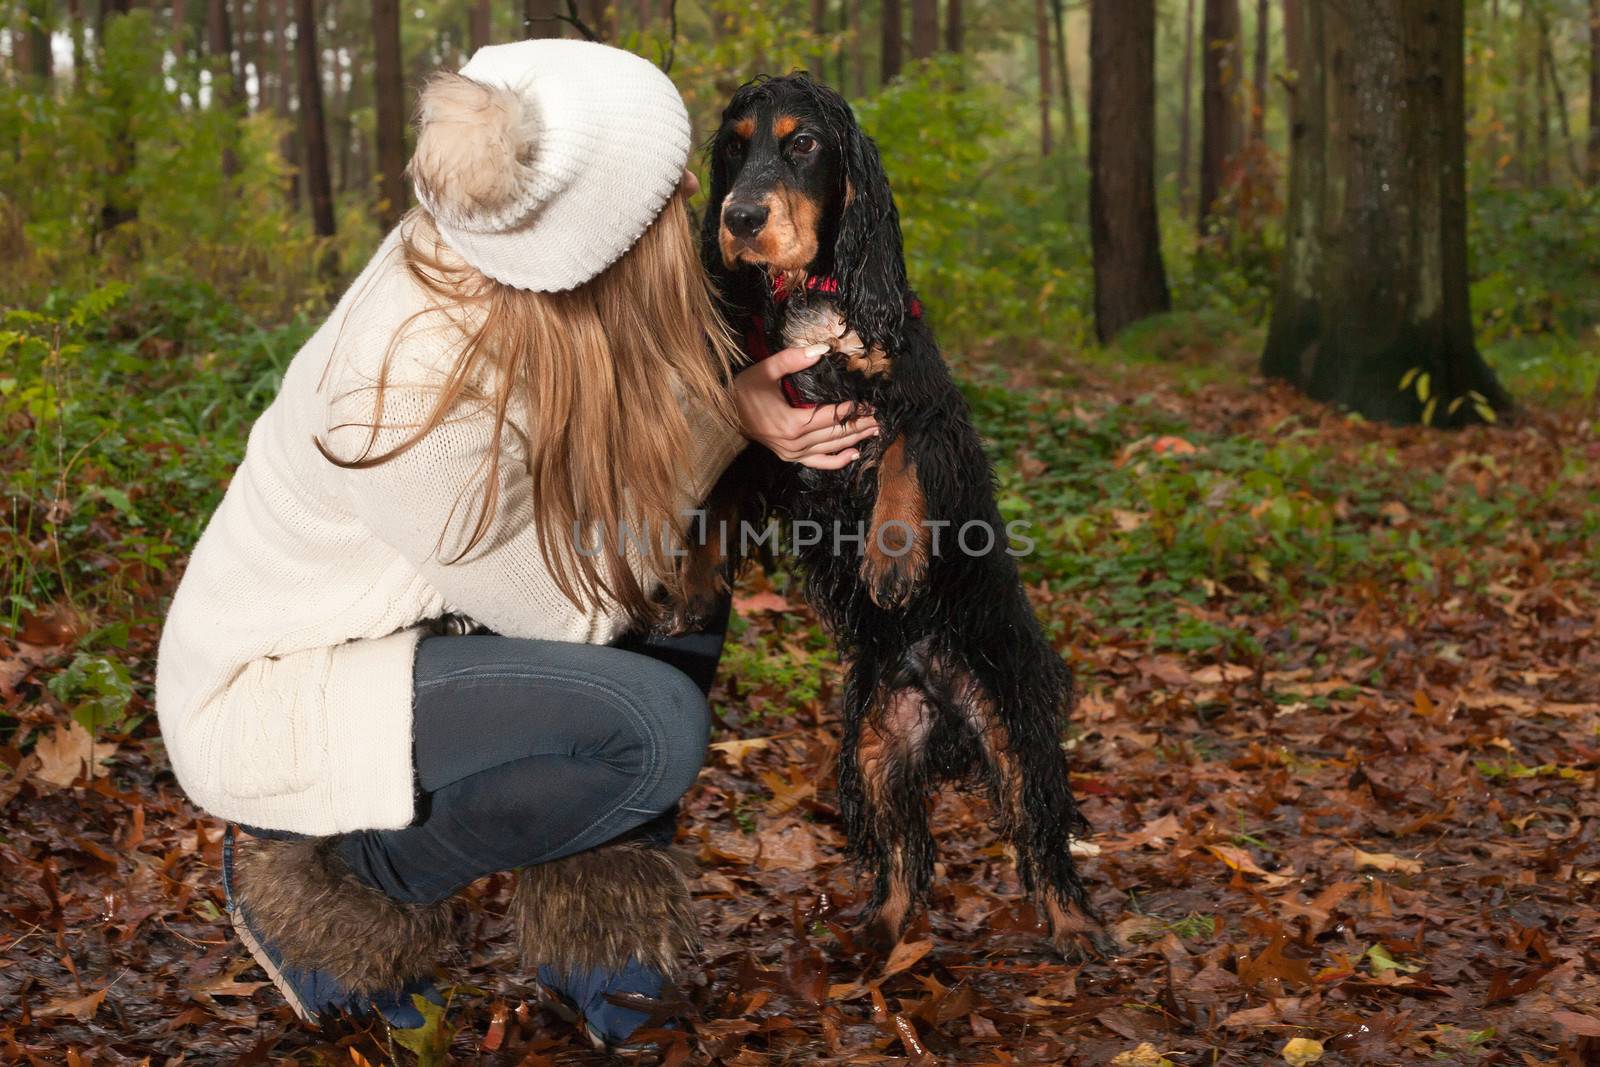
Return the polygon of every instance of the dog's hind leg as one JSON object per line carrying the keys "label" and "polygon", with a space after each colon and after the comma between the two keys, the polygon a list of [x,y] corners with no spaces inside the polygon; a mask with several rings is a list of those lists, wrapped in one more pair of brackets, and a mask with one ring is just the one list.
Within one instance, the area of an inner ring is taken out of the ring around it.
{"label": "dog's hind leg", "polygon": [[[1059,740],[1059,718],[1053,706],[1041,702],[1037,707],[1012,708],[1005,716],[976,682],[968,677],[955,687],[959,709],[980,744],[985,775],[1000,830],[1013,846],[1023,886],[1040,906],[1049,925],[1052,944],[1061,953],[1076,954],[1086,943],[1103,950],[1105,942],[1070,852],[1071,839],[1088,831],[1070,792],[1068,767]],[[1020,715],[1034,715],[1038,721],[1018,721]]]}
{"label": "dog's hind leg", "polygon": [[889,946],[898,941],[913,904],[923,896],[931,879],[935,848],[928,821],[927,751],[934,713],[920,689],[900,688],[886,692],[861,709],[847,709],[847,724],[840,778],[841,805],[853,851],[861,865],[874,876],[873,890],[865,911],[869,933]]}

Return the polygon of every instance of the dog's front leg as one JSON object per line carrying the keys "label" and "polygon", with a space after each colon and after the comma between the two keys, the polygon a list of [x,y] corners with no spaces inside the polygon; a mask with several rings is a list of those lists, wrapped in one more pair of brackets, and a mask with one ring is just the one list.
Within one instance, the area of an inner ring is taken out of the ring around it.
{"label": "dog's front leg", "polygon": [[881,608],[892,609],[905,603],[925,577],[929,557],[926,501],[917,465],[905,435],[894,437],[882,450],[876,465],[876,488],[859,575],[871,599]]}

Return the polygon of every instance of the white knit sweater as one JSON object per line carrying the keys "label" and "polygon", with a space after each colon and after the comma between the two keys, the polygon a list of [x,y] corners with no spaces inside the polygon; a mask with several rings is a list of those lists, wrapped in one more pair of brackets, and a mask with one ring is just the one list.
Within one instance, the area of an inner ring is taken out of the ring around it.
{"label": "white knit sweater", "polygon": [[[500,501],[494,526],[466,558],[451,563],[472,528],[494,416],[484,411],[450,418],[402,456],[365,471],[330,464],[312,444],[320,438],[341,458],[355,458],[365,446],[378,367],[402,323],[431,303],[403,266],[396,230],[289,366],[279,395],[251,430],[245,457],[189,562],[161,635],[156,707],[173,771],[193,802],[218,817],[253,826],[315,834],[406,826],[414,816],[411,707],[413,653],[425,619],[460,612],[507,636],[604,644],[625,627],[620,611],[579,611],[557,589],[540,556],[527,470],[516,433],[503,437]],[[462,335],[436,313],[411,325],[392,355],[378,453],[405,438],[432,410],[436,384]],[[708,412],[689,411],[696,444],[684,468],[683,506],[700,498],[745,442]]]}

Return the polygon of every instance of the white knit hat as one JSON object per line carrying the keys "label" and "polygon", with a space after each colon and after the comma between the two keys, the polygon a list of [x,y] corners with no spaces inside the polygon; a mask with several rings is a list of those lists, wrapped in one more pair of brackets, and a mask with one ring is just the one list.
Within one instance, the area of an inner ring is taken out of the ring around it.
{"label": "white knit hat", "polygon": [[410,170],[418,199],[431,214],[446,243],[476,269],[499,282],[524,290],[561,291],[584,284],[620,258],[653,222],[681,180],[692,144],[687,110],[672,81],[649,61],[620,49],[578,40],[542,39],[482,47],[458,73],[431,80],[419,99],[419,135]]}

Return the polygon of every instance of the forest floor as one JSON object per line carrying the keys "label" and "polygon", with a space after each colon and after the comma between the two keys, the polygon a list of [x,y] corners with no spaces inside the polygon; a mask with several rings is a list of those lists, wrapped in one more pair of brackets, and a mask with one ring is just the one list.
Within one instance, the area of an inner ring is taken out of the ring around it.
{"label": "forest floor", "polygon": [[[780,575],[747,580],[714,704],[719,718],[711,760],[684,805],[681,840],[701,861],[695,894],[708,950],[686,1028],[668,1045],[667,1063],[1385,1064],[1411,1062],[1565,1064],[1600,1063],[1600,448],[1592,411],[1530,411],[1510,424],[1452,434],[1364,425],[1242,375],[1195,385],[1164,369],[1071,366],[1056,372],[993,374],[972,396],[1001,468],[1002,507],[1038,522],[1040,549],[1024,566],[1036,606],[1077,671],[1081,692],[1068,743],[1079,797],[1096,830],[1080,862],[1118,951],[1112,958],[1068,963],[1045,950],[982,800],[950,789],[934,803],[940,860],[931,902],[903,943],[885,958],[858,946],[850,921],[862,889],[843,852],[834,788],[838,670],[826,639]],[[65,661],[71,630],[37,617],[0,650],[0,704],[40,738],[0,749],[9,773],[0,779],[0,1060],[38,1064],[383,1063],[397,1052],[381,1028],[339,1021],[319,1031],[299,1025],[227,933],[217,872],[220,827],[182,799],[151,724],[92,742],[44,687]],[[567,1026],[535,1007],[506,932],[507,878],[475,884],[468,945],[446,971],[454,993],[436,1048],[460,1063],[532,1064],[602,1062]],[[127,656],[145,693],[157,631],[147,618],[129,630]]]}

